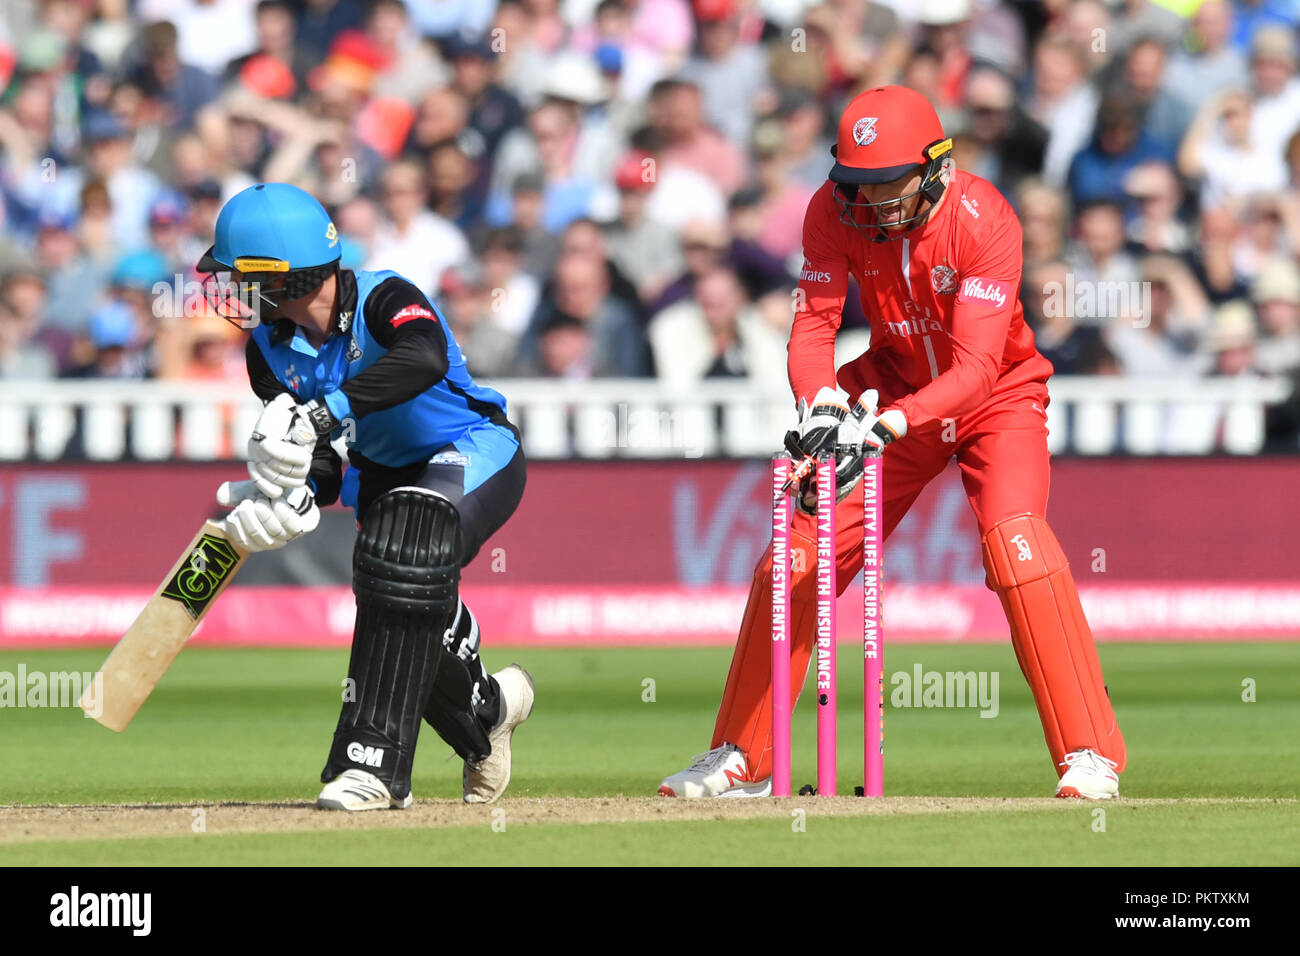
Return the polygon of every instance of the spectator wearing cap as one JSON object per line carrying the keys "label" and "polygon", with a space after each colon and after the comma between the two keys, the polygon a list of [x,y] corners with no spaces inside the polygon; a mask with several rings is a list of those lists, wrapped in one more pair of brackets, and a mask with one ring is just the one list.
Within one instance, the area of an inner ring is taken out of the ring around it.
{"label": "spectator wearing cap", "polygon": [[[183,56],[179,49],[178,28],[172,20],[159,20],[148,25],[143,32],[143,58],[127,75],[149,96],[157,98],[166,104],[168,109],[168,125],[183,130],[192,128],[199,109],[216,99],[220,87],[215,77],[226,61],[210,62],[212,73]],[[205,52],[220,46],[220,40],[209,36]],[[219,34],[228,35],[227,31],[221,30]],[[194,24],[186,24],[188,30]]]}
{"label": "spectator wearing cap", "polygon": [[1135,254],[1158,253],[1181,255],[1190,250],[1192,242],[1190,230],[1180,217],[1184,196],[1183,187],[1173,168],[1165,162],[1151,161],[1133,168],[1123,181],[1123,190],[1134,206],[1126,228],[1129,251]]}
{"label": "spectator wearing cap", "polygon": [[143,21],[168,21],[174,24],[170,46],[181,61],[204,71],[213,77],[218,77],[231,60],[256,49],[255,12],[256,0],[138,0],[135,14]]}
{"label": "spectator wearing cap", "polygon": [[83,253],[76,230],[77,217],[73,211],[46,210],[41,217],[35,247],[37,265],[43,275],[48,295],[46,325],[76,333],[84,330],[90,314],[90,307],[106,283],[106,271],[101,264],[94,263]]}
{"label": "spectator wearing cap", "polygon": [[634,150],[624,156],[615,173],[615,181],[620,197],[617,217],[605,230],[610,257],[635,286],[642,302],[652,302],[670,281],[681,272],[683,262],[680,243],[673,232],[647,215],[648,198],[655,185],[654,178],[655,168],[653,158],[642,152]]}
{"label": "spectator wearing cap", "polygon": [[1231,42],[1233,27],[1233,7],[1229,0],[1205,0],[1197,8],[1191,19],[1186,40],[1171,56],[1167,74],[1168,89],[1194,110],[1202,103],[1229,89],[1246,89],[1249,81],[1246,57]]}
{"label": "spectator wearing cap", "polygon": [[649,124],[663,146],[659,151],[659,162],[664,171],[678,166],[699,173],[710,179],[725,197],[743,185],[747,175],[747,159],[740,150],[707,124],[704,116],[700,90],[694,83],[672,79],[659,81],[652,90],[649,105]]}
{"label": "spectator wearing cap", "polygon": [[634,31],[634,15],[636,11],[620,0],[601,0],[596,5],[590,25],[576,27],[572,40],[573,47],[590,53],[616,89],[615,99],[627,103],[640,103],[644,100],[654,82],[664,77],[668,67],[660,55],[639,41]]}
{"label": "spectator wearing cap", "polygon": [[1254,99],[1251,121],[1251,143],[1267,155],[1283,156],[1288,141],[1300,128],[1300,79],[1296,75],[1296,41],[1294,31],[1280,26],[1264,26],[1255,34],[1251,47],[1250,66]]}
{"label": "spectator wearing cap", "polygon": [[193,249],[186,243],[188,212],[183,197],[173,191],[168,190],[159,194],[151,205],[149,213],[149,246],[164,257],[169,273],[185,273],[196,260],[188,255]]}
{"label": "spectator wearing cap", "polygon": [[115,265],[110,277],[110,296],[130,308],[135,318],[137,329],[134,341],[147,356],[150,370],[156,366],[153,344],[161,319],[167,317],[155,310],[155,286],[173,281],[165,259],[157,252],[146,247],[124,254]]}
{"label": "spectator wearing cap", "polygon": [[1249,303],[1236,298],[1219,306],[1214,313],[1209,333],[1205,345],[1211,361],[1210,374],[1221,376],[1235,376],[1256,373],[1255,356],[1257,332],[1254,312]]}
{"label": "spectator wearing cap", "polygon": [[161,183],[155,175],[139,165],[132,156],[130,136],[120,122],[109,113],[96,113],[87,118],[83,134],[86,156],[85,170],[76,170],[66,178],[76,180],[76,189],[89,178],[97,179],[104,183],[112,202],[112,236],[119,249],[137,247],[147,242],[147,221],[149,208],[161,188]]}
{"label": "spectator wearing cap", "polygon": [[524,114],[518,99],[500,84],[496,56],[490,44],[481,37],[465,38],[457,34],[446,42],[446,54],[452,66],[452,86],[464,99],[469,109],[468,126],[477,132],[482,139],[484,158],[489,161],[495,154],[505,134],[523,124]]}
{"label": "spectator wearing cap", "polygon": [[1074,157],[1067,176],[1067,185],[1072,201],[1079,206],[1095,200],[1123,201],[1122,179],[1134,166],[1149,160],[1167,159],[1159,146],[1151,141],[1142,130],[1136,108],[1126,97],[1111,92],[1099,104],[1092,142]]}
{"label": "spectator wearing cap", "polygon": [[687,392],[705,378],[745,378],[761,390],[765,383],[785,383],[786,335],[764,322],[749,301],[737,277],[727,269],[712,269],[699,277],[694,298],[682,300],[657,314],[651,321],[648,332],[658,378],[669,390]]}
{"label": "spectator wearing cap", "polygon": [[483,239],[480,257],[483,285],[492,292],[491,306],[497,326],[517,339],[526,330],[530,319],[539,302],[541,289],[538,279],[524,269],[523,258],[525,249],[523,236],[515,226],[487,231]]}
{"label": "spectator wearing cap", "polygon": [[389,269],[407,277],[430,298],[436,295],[442,271],[469,259],[469,247],[462,233],[455,225],[427,208],[428,192],[423,169],[412,161],[402,161],[391,166],[383,173],[381,204],[385,214],[376,230],[365,269]]}
{"label": "spectator wearing cap", "polygon": [[1265,265],[1256,276],[1251,288],[1251,296],[1258,313],[1261,336],[1256,349],[1256,366],[1262,372],[1275,375],[1294,375],[1300,372],[1300,269],[1292,258],[1279,258]]}
{"label": "spectator wearing cap", "polygon": [[45,284],[37,270],[20,266],[7,272],[0,281],[0,379],[40,379],[52,377],[58,373],[61,364],[66,361],[70,344],[68,336],[44,324],[47,296]]}
{"label": "spectator wearing cap", "polygon": [[117,300],[101,305],[92,315],[87,330],[90,359],[70,372],[70,377],[109,379],[141,379],[150,377],[151,360],[140,337],[135,315],[130,306]]}
{"label": "spectator wearing cap", "polygon": [[1057,188],[1064,185],[1072,158],[1087,145],[1091,137],[1098,104],[1098,94],[1095,86],[1089,82],[1085,56],[1069,38],[1059,33],[1048,33],[1039,39],[1034,49],[1031,77],[1031,92],[1026,109],[1030,116],[1047,130],[1047,140],[1043,160],[1042,177],[1047,184]]}
{"label": "spectator wearing cap", "polygon": [[555,323],[576,320],[581,323],[590,339],[589,366],[593,377],[639,377],[648,374],[648,349],[641,323],[634,310],[625,302],[611,294],[609,269],[595,257],[570,253],[560,259],[555,268],[553,299],[544,298],[520,344],[520,368],[525,373],[543,371],[548,368],[546,338]]}
{"label": "spectator wearing cap", "polygon": [[965,137],[968,146],[973,146],[974,161],[966,166],[970,171],[990,181],[1004,194],[1011,194],[1025,178],[1038,172],[1042,168],[1048,132],[1017,105],[1014,88],[1009,78],[995,68],[979,66],[971,69],[964,97],[970,120]]}
{"label": "spectator wearing cap", "polygon": [[700,91],[703,112],[709,123],[734,144],[747,143],[753,122],[753,102],[769,82],[765,52],[760,45],[740,42],[739,0],[693,0],[697,34],[696,50],[679,75],[694,83]]}

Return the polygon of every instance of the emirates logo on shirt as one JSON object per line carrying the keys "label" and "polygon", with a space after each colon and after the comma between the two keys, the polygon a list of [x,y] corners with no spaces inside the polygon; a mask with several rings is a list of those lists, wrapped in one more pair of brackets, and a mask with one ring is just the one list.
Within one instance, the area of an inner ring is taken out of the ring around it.
{"label": "emirates logo on shirt", "polygon": [[977,277],[969,277],[962,282],[958,302],[980,301],[994,304],[1000,307],[1005,306],[1008,298],[1008,291],[1006,283]]}
{"label": "emirates logo on shirt", "polygon": [[936,294],[946,295],[956,293],[958,285],[956,270],[948,265],[940,264],[932,268],[931,275],[932,288]]}

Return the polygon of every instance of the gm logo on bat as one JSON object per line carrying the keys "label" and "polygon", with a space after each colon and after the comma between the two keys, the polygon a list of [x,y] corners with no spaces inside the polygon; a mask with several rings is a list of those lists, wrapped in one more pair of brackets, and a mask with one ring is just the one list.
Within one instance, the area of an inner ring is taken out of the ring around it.
{"label": "gm logo on bat", "polygon": [[203,613],[221,586],[238,565],[239,556],[230,542],[216,536],[205,534],[191,555],[189,562],[182,566],[163,589],[162,594],[182,604],[193,619],[197,620]]}

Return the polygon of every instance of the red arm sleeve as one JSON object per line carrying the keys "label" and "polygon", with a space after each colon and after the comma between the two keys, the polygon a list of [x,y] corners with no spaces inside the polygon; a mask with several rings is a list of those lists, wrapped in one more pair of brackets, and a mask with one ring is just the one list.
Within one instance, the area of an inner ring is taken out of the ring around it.
{"label": "red arm sleeve", "polygon": [[955,419],[975,409],[989,396],[998,377],[1010,327],[1017,304],[1022,270],[1022,230],[1014,215],[1007,214],[990,233],[969,237],[967,261],[959,264],[959,286],[953,314],[951,338],[952,362],[949,368],[914,393],[899,400],[894,406],[903,411],[907,419],[909,432],[935,426],[948,419]]}
{"label": "red arm sleeve", "polygon": [[839,222],[829,188],[823,187],[812,199],[805,214],[802,237],[804,260],[794,304],[795,313],[788,348],[788,375],[795,399],[806,398],[810,403],[821,386],[835,387],[834,348],[848,286],[849,265],[847,257],[834,235]]}

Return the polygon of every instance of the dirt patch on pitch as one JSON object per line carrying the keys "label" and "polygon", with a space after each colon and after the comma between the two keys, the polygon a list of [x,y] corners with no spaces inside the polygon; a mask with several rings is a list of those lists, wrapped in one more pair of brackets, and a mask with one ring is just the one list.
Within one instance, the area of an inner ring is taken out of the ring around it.
{"label": "dirt patch on pitch", "polygon": [[[705,802],[652,798],[520,798],[507,798],[492,806],[469,806],[456,801],[423,800],[404,811],[376,811],[357,814],[319,811],[309,802],[96,806],[0,806],[0,844],[33,842],[179,836],[202,832],[210,834],[489,826],[503,816],[509,825],[718,820],[789,817],[794,809],[804,809],[810,817],[972,812],[1067,811],[1080,804],[1047,798],[896,797],[871,800],[850,797],[724,800]],[[1204,799],[1200,800],[1121,800],[1120,804],[1267,803],[1294,801]]]}

